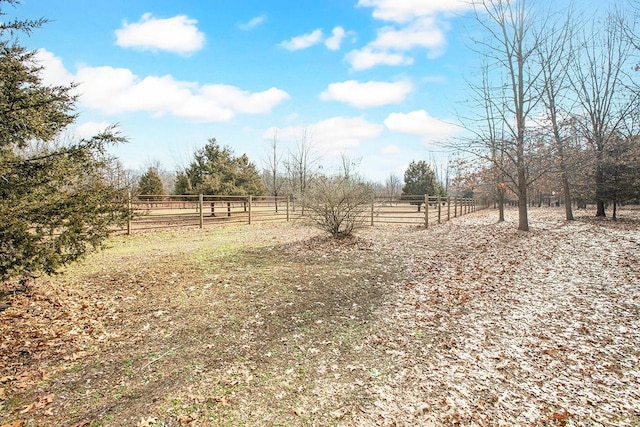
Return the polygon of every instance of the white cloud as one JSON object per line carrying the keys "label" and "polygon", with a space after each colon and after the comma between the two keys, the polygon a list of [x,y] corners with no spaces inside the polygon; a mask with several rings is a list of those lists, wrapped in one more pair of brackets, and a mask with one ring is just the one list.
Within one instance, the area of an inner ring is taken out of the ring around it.
{"label": "white cloud", "polygon": [[425,110],[419,110],[406,113],[391,113],[383,122],[389,130],[397,132],[423,136],[426,141],[435,141],[453,136],[459,131],[459,127],[451,123],[446,122],[442,120],[431,117]]}
{"label": "white cloud", "polygon": [[241,30],[246,31],[250,30],[264,23],[267,19],[266,15],[261,15],[253,18],[247,22],[239,24],[238,26]]}
{"label": "white cloud", "polygon": [[444,32],[438,26],[435,17],[425,17],[414,21],[408,25],[400,29],[396,29],[393,27],[385,27],[379,30],[376,39],[370,45],[375,48],[384,50],[389,49],[394,49],[406,51],[416,48],[426,48],[432,50],[441,51],[446,43]]}
{"label": "white cloud", "polygon": [[273,87],[264,91],[251,93],[229,85],[215,84],[217,85],[207,85],[202,87],[201,93],[204,97],[213,99],[223,105],[227,105],[235,111],[242,113],[255,114],[267,113],[276,105],[290,97],[287,93],[279,89]]}
{"label": "white cloud", "polygon": [[316,123],[312,129],[314,138],[316,138],[323,151],[329,154],[338,154],[344,151],[348,148],[358,146],[362,140],[370,139],[378,137],[384,128],[380,125],[371,123],[360,117],[355,118],[335,117]]}
{"label": "white cloud", "polygon": [[[274,87],[258,92],[249,92],[234,86],[221,84],[204,84],[176,80],[172,75],[138,77],[127,68],[116,68],[108,66],[96,67],[82,66],[74,76],[66,70],[59,59],[44,50],[38,54],[45,59],[43,74],[57,79],[61,76],[76,81],[79,85],[76,91],[80,95],[79,102],[87,107],[100,110],[108,114],[115,114],[131,112],[145,112],[154,116],[171,115],[199,121],[210,122],[230,121],[238,113],[253,114],[266,113],[282,102],[291,98],[287,92]],[[47,71],[50,63],[53,71]]]}
{"label": "white cloud", "polygon": [[73,74],[69,73],[64,66],[61,59],[45,49],[40,49],[36,51],[34,58],[42,67],[40,74],[42,81],[47,85],[69,85],[74,79]]}
{"label": "white cloud", "polygon": [[308,48],[314,45],[321,43],[323,38],[323,33],[321,29],[317,29],[313,31],[313,32],[294,37],[289,40],[281,42],[279,45],[287,50],[294,51]]}
{"label": "white cloud", "polygon": [[342,42],[347,33],[342,27],[338,26],[332,30],[332,36],[326,39],[325,42],[326,47],[330,50],[339,50]]}
{"label": "white cloud", "polygon": [[191,19],[184,15],[180,15],[167,19],[154,18],[151,13],[145,13],[139,21],[134,23],[123,22],[123,28],[116,30],[117,45],[126,48],[136,48],[144,50],[161,50],[186,55],[196,52],[203,48],[205,41],[205,35],[198,30],[196,19]]}
{"label": "white cloud", "polygon": [[364,70],[380,65],[409,65],[413,63],[413,59],[407,52],[417,49],[427,49],[429,58],[436,58],[442,54],[446,46],[446,21],[441,15],[470,10],[473,6],[473,2],[466,0],[359,0],[357,5],[361,7],[370,7],[374,18],[393,23],[378,30],[376,39],[361,49],[350,52],[345,58],[351,65],[353,70]]}
{"label": "white cloud", "polygon": [[320,98],[327,101],[332,100],[346,103],[359,108],[363,108],[372,107],[402,102],[409,93],[413,91],[413,84],[409,81],[400,81],[391,83],[387,82],[371,81],[363,83],[353,80],[342,82],[329,84],[328,88],[320,94]]}
{"label": "white cloud", "polygon": [[440,13],[450,13],[461,12],[471,9],[473,5],[472,1],[464,0],[359,0],[357,5],[363,7],[373,7],[373,17],[377,19],[401,23],[405,23],[419,17],[430,16]]}
{"label": "white cloud", "polygon": [[74,133],[77,137],[87,139],[92,137],[103,131],[112,124],[105,122],[99,122],[89,121],[75,128]]}
{"label": "white cloud", "polygon": [[374,50],[369,47],[364,47],[364,48],[351,51],[344,57],[351,66],[351,69],[357,71],[369,69],[379,65],[389,65],[394,66],[405,65],[409,65],[413,64],[413,59],[403,54],[390,52],[386,51]]}
{"label": "white cloud", "polygon": [[383,129],[382,125],[375,124],[367,121],[361,117],[350,118],[346,117],[334,117],[306,126],[295,126],[284,128],[271,128],[266,130],[263,134],[263,139],[271,139],[276,130],[280,139],[293,141],[294,142],[306,131],[307,136],[314,147],[320,154],[336,156],[348,151],[351,148],[359,146],[362,141],[377,138],[382,133]]}
{"label": "white cloud", "polygon": [[349,52],[345,58],[353,70],[357,71],[372,68],[378,65],[389,65],[394,66],[411,65],[414,59],[403,53],[418,48],[428,49],[430,59],[439,56],[444,50],[446,40],[444,32],[434,17],[426,17],[415,20],[409,24],[398,29],[390,26],[386,26],[378,30],[376,39],[363,48]]}

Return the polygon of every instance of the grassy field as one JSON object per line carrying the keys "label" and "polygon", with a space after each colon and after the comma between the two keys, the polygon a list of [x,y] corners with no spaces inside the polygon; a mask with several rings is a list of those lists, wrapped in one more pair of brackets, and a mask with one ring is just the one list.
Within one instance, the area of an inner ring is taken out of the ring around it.
{"label": "grassy field", "polygon": [[[87,421],[87,425],[135,425],[142,417],[185,423],[193,419],[213,425],[237,425],[241,423],[274,420],[294,422],[305,414],[296,412],[297,395],[320,390],[315,384],[339,365],[358,356],[353,348],[366,337],[370,317],[390,283],[394,282],[394,271],[387,272],[387,257],[345,241],[337,243],[317,237],[315,231],[286,224],[263,226],[245,226],[152,233],[111,240],[109,249],[66,271],[64,275],[39,281],[30,294],[15,295],[11,307],[3,312],[3,329],[13,335],[4,349],[12,349],[18,357],[7,359],[14,364],[1,372],[10,379],[5,381],[2,420],[38,418],[38,425],[73,425]],[[340,396],[328,395],[324,404],[318,399],[318,411],[326,412]],[[341,372],[339,380],[349,385],[360,372],[353,374]],[[327,361],[320,369],[318,359]]]}
{"label": "grassy field", "polygon": [[478,212],[428,230],[412,226],[379,226],[362,230],[353,238],[335,241],[297,223],[267,223],[141,233],[112,238],[107,249],[51,278],[40,278],[27,290],[9,289],[2,298],[6,305],[0,312],[0,426],[82,426],[355,425],[638,425],[640,421],[640,323],[640,270],[638,266],[640,227],[636,213],[620,221],[596,221],[586,216],[573,223],[563,223],[561,209],[533,209],[531,233],[517,233],[515,211],[509,211],[507,224],[495,224],[495,211]]}

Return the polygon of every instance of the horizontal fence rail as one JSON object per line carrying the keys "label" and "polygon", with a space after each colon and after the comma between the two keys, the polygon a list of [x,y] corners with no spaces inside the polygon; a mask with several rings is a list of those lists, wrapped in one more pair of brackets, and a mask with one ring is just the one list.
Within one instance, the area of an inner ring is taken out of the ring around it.
{"label": "horizontal fence rail", "polygon": [[434,224],[439,224],[443,222],[462,215],[467,214],[476,210],[476,203],[474,199],[466,198],[427,196],[405,196],[398,198],[375,198],[372,205],[372,225],[376,223],[390,223],[422,225],[428,227]]}
{"label": "horizontal fence rail", "polygon": [[[140,195],[129,198],[129,207],[133,213],[127,224],[127,233],[138,230],[164,229],[174,227],[192,226],[202,228],[207,225],[241,223],[249,224],[260,221],[290,221],[304,216],[304,210],[301,203],[290,197],[280,196],[232,196],[210,195]],[[363,223],[376,224],[409,224],[428,227],[477,210],[475,199],[421,195],[423,196],[404,196],[395,198],[373,197],[369,207],[363,206],[361,214]]]}

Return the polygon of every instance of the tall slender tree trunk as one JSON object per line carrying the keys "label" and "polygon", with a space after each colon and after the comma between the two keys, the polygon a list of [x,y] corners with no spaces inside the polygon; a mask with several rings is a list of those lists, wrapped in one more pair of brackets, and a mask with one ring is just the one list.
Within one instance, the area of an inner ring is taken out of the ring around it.
{"label": "tall slender tree trunk", "polygon": [[499,218],[498,222],[504,222],[505,220],[504,208],[505,202],[505,192],[503,188],[499,188],[498,191],[498,202]]}
{"label": "tall slender tree trunk", "polygon": [[606,207],[605,203],[606,199],[605,188],[605,177],[603,167],[602,165],[603,161],[603,150],[598,146],[596,151],[597,159],[596,171],[595,175],[596,195],[596,217],[606,217]]}
{"label": "tall slender tree trunk", "polygon": [[567,167],[564,150],[564,145],[557,130],[557,127],[555,127],[554,132],[556,135],[556,139],[558,154],[560,158],[561,180],[562,180],[564,196],[565,212],[565,216],[567,221],[573,221],[574,218],[572,210],[571,187],[569,181],[568,167]]}
{"label": "tall slender tree trunk", "polygon": [[523,168],[518,171],[518,195],[519,225],[518,229],[522,231],[529,231],[528,215],[527,198],[527,183],[524,168]]}
{"label": "tall slender tree trunk", "polygon": [[572,208],[572,200],[570,192],[570,186],[567,172],[563,170],[562,176],[564,195],[565,211],[566,221],[573,221],[574,219]]}

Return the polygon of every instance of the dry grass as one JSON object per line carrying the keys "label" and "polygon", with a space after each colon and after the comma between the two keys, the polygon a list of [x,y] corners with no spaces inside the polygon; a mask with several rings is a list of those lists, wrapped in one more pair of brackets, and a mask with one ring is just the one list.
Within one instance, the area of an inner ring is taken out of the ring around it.
{"label": "dry grass", "polygon": [[581,218],[573,224],[563,223],[560,210],[532,210],[532,233],[515,232],[515,212],[509,212],[507,224],[494,224],[495,213],[476,213],[429,230],[408,226],[379,226],[361,231],[356,238],[338,241],[326,239],[313,230],[292,224],[259,224],[150,233],[113,239],[110,248],[69,269],[61,276],[40,280],[27,292],[6,296],[9,307],[0,312],[0,425],[152,426],[255,425],[635,425],[640,424],[640,373],[637,368],[640,343],[640,271],[637,258],[640,238],[639,218],[612,222]]}

